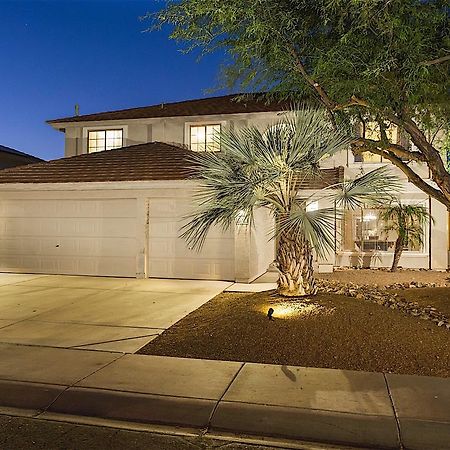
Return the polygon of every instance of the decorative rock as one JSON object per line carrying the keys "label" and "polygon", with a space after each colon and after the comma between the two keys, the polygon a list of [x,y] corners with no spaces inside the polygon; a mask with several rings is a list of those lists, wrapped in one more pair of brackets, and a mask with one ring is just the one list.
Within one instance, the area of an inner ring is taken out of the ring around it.
{"label": "decorative rock", "polygon": [[[326,293],[334,293],[340,295],[344,295],[361,300],[370,301],[382,306],[388,307],[391,309],[397,309],[415,317],[418,317],[423,320],[428,320],[440,327],[444,327],[450,331],[450,320],[433,306],[429,305],[421,307],[418,302],[410,302],[402,298],[396,293],[387,292],[388,289],[395,289],[435,287],[437,283],[423,283],[414,281],[410,283],[397,283],[387,286],[382,290],[376,286],[360,285],[353,283],[346,284],[330,280],[319,279],[315,281],[320,291]],[[446,287],[450,284],[445,283]]]}

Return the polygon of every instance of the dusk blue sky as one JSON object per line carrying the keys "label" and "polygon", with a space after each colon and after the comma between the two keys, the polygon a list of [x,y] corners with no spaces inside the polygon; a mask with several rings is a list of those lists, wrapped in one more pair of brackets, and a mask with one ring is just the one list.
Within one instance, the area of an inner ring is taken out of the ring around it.
{"label": "dusk blue sky", "polygon": [[159,9],[163,3],[155,0],[0,0],[1,25],[0,30],[1,79],[0,88],[0,144],[47,159],[62,158],[64,149],[63,133],[54,130],[44,121],[74,114],[74,104],[79,103],[81,114],[175,101],[205,96],[205,91],[216,86],[218,71],[221,62],[220,55],[211,55],[197,63],[196,55],[180,53],[178,44],[168,39],[168,32],[143,33],[149,24],[138,19],[148,11]]}

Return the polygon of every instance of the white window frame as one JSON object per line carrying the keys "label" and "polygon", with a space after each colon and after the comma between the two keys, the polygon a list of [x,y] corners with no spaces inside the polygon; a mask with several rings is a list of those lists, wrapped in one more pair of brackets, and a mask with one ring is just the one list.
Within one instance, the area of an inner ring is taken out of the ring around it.
{"label": "white window frame", "polygon": [[128,134],[128,125],[116,124],[118,125],[103,125],[95,126],[83,127],[82,138],[83,136],[82,143],[82,153],[84,154],[88,153],[88,140],[89,132],[92,131],[116,130],[122,129],[122,143],[124,147],[127,146]]}
{"label": "white window frame", "polygon": [[210,125],[220,125],[222,131],[224,130],[227,123],[227,121],[219,120],[210,120],[206,121],[203,121],[185,122],[184,135],[184,144],[186,148],[191,149],[191,144],[190,140],[191,132],[190,134],[191,126],[202,126],[204,127]]}
{"label": "white window frame", "polygon": [[[421,257],[429,255],[429,242],[428,238],[429,234],[429,230],[430,224],[428,219],[424,225],[424,240],[421,251],[416,251],[404,250],[405,254],[412,257]],[[409,200],[401,199],[403,205],[418,204],[423,206],[428,210],[428,204],[426,200]],[[343,249],[336,251],[336,254],[342,255],[346,254],[350,254],[354,253],[354,251]],[[381,250],[377,250],[377,253],[385,255],[392,255],[393,252]],[[371,252],[369,250],[361,251],[359,252],[363,254]],[[372,207],[368,206],[362,209],[377,209]],[[339,240],[343,239],[342,235]]]}

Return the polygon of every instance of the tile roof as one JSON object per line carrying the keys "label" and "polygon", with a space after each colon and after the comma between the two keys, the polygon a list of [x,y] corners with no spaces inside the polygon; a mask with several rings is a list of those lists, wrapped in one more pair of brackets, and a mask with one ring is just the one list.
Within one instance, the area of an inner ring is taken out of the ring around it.
{"label": "tile roof", "polygon": [[82,182],[133,181],[158,180],[173,180],[184,179],[189,176],[189,165],[187,158],[190,152],[178,146],[157,142],[143,144],[65,158],[0,171],[0,183],[49,183]]}
{"label": "tile roof", "polygon": [[135,108],[112,111],[55,119],[47,121],[49,123],[60,123],[109,120],[173,117],[180,116],[194,116],[241,113],[282,111],[289,108],[290,101],[266,101],[263,94],[232,94],[223,96],[204,98],[171,103],[163,103],[155,105]]}
{"label": "tile roof", "polygon": [[27,164],[39,162],[44,160],[39,158],[19,151],[6,146],[0,145],[0,169],[9,168]]}
{"label": "tile roof", "polygon": [[[191,151],[178,146],[160,142],[152,142],[117,149],[82,155],[8,169],[0,171],[0,184],[13,183],[51,183],[96,182],[143,181],[160,180],[181,180],[189,178],[193,174],[192,165],[190,159]],[[343,177],[343,167],[335,169],[323,169],[321,177],[314,180],[306,181],[301,186],[305,189],[318,189],[339,182]]]}

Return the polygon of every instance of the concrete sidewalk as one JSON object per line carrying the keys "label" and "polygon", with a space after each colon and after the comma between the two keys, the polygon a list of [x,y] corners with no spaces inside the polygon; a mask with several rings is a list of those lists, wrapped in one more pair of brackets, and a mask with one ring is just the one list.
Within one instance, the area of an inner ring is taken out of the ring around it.
{"label": "concrete sidewalk", "polygon": [[450,379],[395,375],[326,369],[308,368],[138,355],[123,355],[115,353],[2,344],[0,350],[0,412],[7,412],[14,408],[26,409],[29,416],[52,419],[64,415],[90,417],[131,422],[163,424],[196,429],[205,433],[228,433],[253,436],[265,436],[375,448],[396,448],[441,450],[450,448]]}

